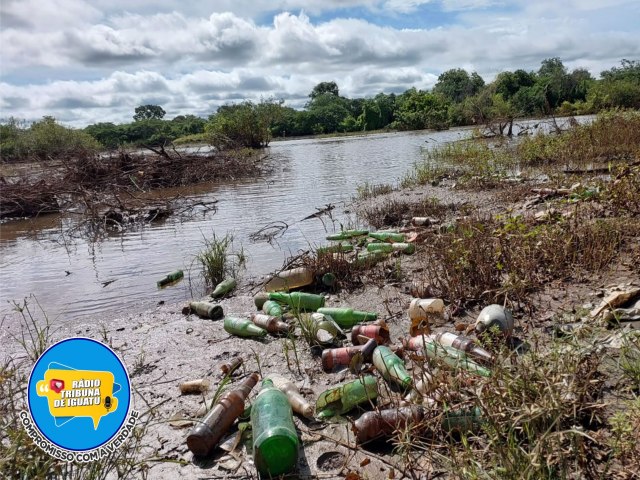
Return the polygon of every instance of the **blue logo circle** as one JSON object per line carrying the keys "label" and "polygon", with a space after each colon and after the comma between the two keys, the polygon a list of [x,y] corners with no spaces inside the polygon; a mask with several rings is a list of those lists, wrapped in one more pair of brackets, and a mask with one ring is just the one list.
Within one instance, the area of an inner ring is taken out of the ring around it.
{"label": "blue logo circle", "polygon": [[120,429],[126,420],[131,402],[131,385],[126,369],[114,351],[100,342],[87,338],[78,337],[63,340],[49,347],[37,361],[30,375],[28,387],[28,398],[29,410],[35,424],[42,435],[61,449],[73,451],[86,451],[96,449],[110,441]]}

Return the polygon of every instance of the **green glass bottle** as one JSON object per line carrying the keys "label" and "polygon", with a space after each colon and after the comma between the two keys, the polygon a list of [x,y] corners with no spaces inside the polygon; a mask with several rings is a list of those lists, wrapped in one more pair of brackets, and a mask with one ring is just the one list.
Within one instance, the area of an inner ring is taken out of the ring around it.
{"label": "green glass bottle", "polygon": [[237,284],[236,280],[233,278],[227,278],[218,284],[210,295],[212,298],[216,298],[224,296],[235,288]]}
{"label": "green glass bottle", "polygon": [[295,466],[297,461],[299,441],[292,418],[292,408],[285,394],[275,387],[271,379],[265,379],[262,383],[262,389],[253,402],[251,412],[251,419],[253,435],[253,448],[254,462],[260,474],[268,478],[277,476],[291,471]]}
{"label": "green glass bottle", "polygon": [[301,311],[315,311],[324,306],[325,300],[324,296],[302,292],[293,292],[289,293],[277,292],[269,293],[269,299],[287,305],[292,308]]}
{"label": "green glass bottle", "polygon": [[161,287],[178,280],[182,278],[183,278],[184,275],[182,270],[177,270],[168,274],[163,278],[161,280],[157,281],[157,287]]}
{"label": "green glass bottle", "polygon": [[253,324],[250,320],[236,317],[226,317],[224,320],[224,330],[231,334],[243,337],[266,337],[267,331]]}
{"label": "green glass bottle", "polygon": [[388,231],[390,232],[371,232],[367,235],[370,237],[384,242],[392,241],[393,242],[404,242],[405,238],[404,234],[398,232],[394,232]]}
{"label": "green glass bottle", "polygon": [[483,424],[482,411],[478,406],[473,408],[469,408],[454,410],[450,410],[446,409],[442,421],[442,429],[447,432],[452,432],[456,431],[461,432],[465,432],[477,430]]}
{"label": "green glass bottle", "polygon": [[425,342],[422,346],[422,349],[427,357],[434,359],[439,359],[447,365],[453,368],[461,368],[470,372],[486,377],[491,377],[491,370],[475,362],[464,352],[451,347],[441,345],[437,343],[429,343]]}
{"label": "green glass bottle", "polygon": [[373,363],[376,369],[378,370],[385,380],[394,382],[400,385],[404,388],[407,388],[411,386],[413,382],[411,377],[406,370],[404,363],[389,347],[383,346],[379,346],[374,350],[373,357]]}
{"label": "green glass bottle", "polygon": [[390,253],[394,251],[400,251],[407,254],[411,254],[415,252],[415,244],[411,243],[369,243],[367,246],[367,251],[372,252],[379,252]]}
{"label": "green glass bottle", "polygon": [[369,321],[373,321],[377,319],[377,314],[373,312],[358,311],[350,308],[328,307],[318,308],[318,312],[331,317],[341,328],[350,328],[359,323]]}
{"label": "green glass bottle", "polygon": [[337,387],[331,388],[321,393],[316,402],[316,410],[318,418],[325,418],[346,413],[359,405],[376,399],[378,395],[377,382],[375,376],[367,375],[356,380]]}
{"label": "green glass bottle", "polygon": [[268,299],[269,301],[268,293],[266,292],[258,292],[254,297],[254,303],[255,305],[258,310],[262,310],[264,304]]}
{"label": "green glass bottle", "polygon": [[283,313],[280,304],[273,300],[266,300],[262,305],[262,311],[268,315],[279,317],[281,317]]}
{"label": "green glass bottle", "polygon": [[343,230],[340,232],[330,235],[325,238],[328,240],[336,240],[336,241],[349,239],[355,237],[368,235],[369,231],[367,230],[358,230],[354,229],[352,230]]}
{"label": "green glass bottle", "polygon": [[354,246],[350,244],[344,244],[340,243],[336,245],[331,245],[317,248],[316,251],[317,254],[340,253],[346,253],[354,251]]}

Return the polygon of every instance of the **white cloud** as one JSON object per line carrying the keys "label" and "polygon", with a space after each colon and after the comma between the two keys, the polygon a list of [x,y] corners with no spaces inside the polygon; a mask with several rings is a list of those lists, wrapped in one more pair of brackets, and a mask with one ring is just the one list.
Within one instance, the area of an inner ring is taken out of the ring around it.
{"label": "white cloud", "polygon": [[[559,56],[569,68],[588,67],[594,75],[617,64],[623,58],[640,58],[637,25],[616,31],[603,27],[619,17],[624,9],[639,10],[631,0],[615,0],[617,8],[599,7],[596,1],[560,3],[549,0],[511,2],[508,10],[488,6],[501,3],[488,0],[457,0],[315,1],[292,0],[247,2],[243,0],[216,2],[216,11],[202,7],[208,2],[147,1],[133,2],[129,11],[108,12],[127,5],[123,0],[113,0],[106,11],[106,2],[93,2],[97,9],[80,0],[60,0],[60,14],[55,16],[51,1],[34,2],[10,0],[2,3],[1,62],[0,116],[14,115],[33,119],[48,113],[77,125],[107,120],[128,122],[136,105],[155,101],[171,114],[208,114],[227,101],[274,96],[286,98],[289,105],[303,106],[309,91],[320,81],[336,80],[343,94],[353,97],[403,90],[412,86],[429,89],[443,70],[460,67],[477,71],[489,82],[497,72],[521,68],[537,70],[542,59]],[[334,9],[338,6],[364,6],[379,15],[383,8],[395,9],[394,22],[401,20],[400,10],[417,11],[428,2],[450,20],[444,27],[404,29],[378,25],[362,19],[336,17],[326,21],[314,21],[311,12]],[[270,24],[254,20],[259,13],[279,6],[296,7],[305,2],[305,11],[275,13]],[[163,7],[152,14],[140,13],[154,5]],[[252,5],[246,16],[231,12]],[[458,11],[454,16],[446,12],[451,9]]]}

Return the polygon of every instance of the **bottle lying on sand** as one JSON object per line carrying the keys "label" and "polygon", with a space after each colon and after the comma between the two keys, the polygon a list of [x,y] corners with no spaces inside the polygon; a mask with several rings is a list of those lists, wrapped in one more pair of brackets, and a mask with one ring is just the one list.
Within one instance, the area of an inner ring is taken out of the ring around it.
{"label": "bottle lying on sand", "polygon": [[369,321],[373,321],[377,319],[377,313],[354,310],[350,308],[330,307],[318,308],[318,313],[321,313],[330,317],[342,328],[350,328],[359,323]]}
{"label": "bottle lying on sand", "polygon": [[293,421],[292,414],[292,409],[286,395],[276,388],[271,379],[267,379],[262,382],[262,389],[253,402],[251,412],[251,420],[253,436],[253,450],[254,462],[259,473],[267,478],[273,477],[290,472],[295,466],[297,461],[299,441]]}
{"label": "bottle lying on sand", "polygon": [[324,306],[325,300],[325,296],[302,292],[293,292],[289,293],[273,292],[269,294],[269,299],[287,305],[293,309],[300,311],[315,311]]}
{"label": "bottle lying on sand", "polygon": [[374,350],[373,357],[373,363],[376,369],[378,370],[385,380],[394,382],[405,388],[412,386],[412,379],[405,368],[404,362],[387,346],[379,346]]}
{"label": "bottle lying on sand", "polygon": [[314,271],[305,267],[299,267],[291,269],[280,271],[269,280],[264,287],[267,292],[273,292],[298,288],[303,286],[310,285],[314,280]]}
{"label": "bottle lying on sand", "polygon": [[189,301],[189,307],[190,311],[202,318],[215,320],[223,318],[224,315],[222,307],[219,305],[208,302],[202,301]]}
{"label": "bottle lying on sand", "polygon": [[380,345],[388,344],[390,341],[390,336],[388,327],[380,325],[355,325],[351,333],[351,340],[354,345],[359,345],[365,343],[369,340],[365,340],[361,337],[371,338],[375,339],[377,344]]}
{"label": "bottle lying on sand", "polygon": [[282,308],[280,304],[273,300],[268,300],[263,303],[262,308],[263,312],[268,315],[277,317],[281,317],[283,313]]}
{"label": "bottle lying on sand", "polygon": [[314,412],[314,406],[305,399],[301,394],[297,386],[290,380],[278,374],[270,374],[265,378],[272,380],[274,386],[285,394],[294,412],[308,418],[313,418]]}
{"label": "bottle lying on sand", "polygon": [[266,337],[267,331],[255,325],[248,319],[233,317],[226,317],[224,320],[224,330],[231,334],[243,337]]}
{"label": "bottle lying on sand", "polygon": [[227,278],[218,284],[210,295],[213,298],[218,298],[224,296],[235,288],[237,284],[236,280],[233,278]]}
{"label": "bottle lying on sand", "polygon": [[367,246],[367,252],[379,252],[390,253],[395,251],[399,251],[408,254],[413,254],[415,251],[415,243],[369,243]]}
{"label": "bottle lying on sand", "polygon": [[370,375],[366,375],[358,379],[340,386],[334,387],[327,390],[320,394],[316,402],[316,410],[318,418],[325,418],[343,414],[348,412],[357,406],[366,404],[376,399],[378,395],[377,382],[376,378]]}
{"label": "bottle lying on sand", "polygon": [[364,362],[371,361],[373,353],[377,345],[374,339],[371,339],[364,345],[344,347],[324,350],[322,353],[322,367],[325,372],[333,372],[347,366],[352,372],[357,374],[361,369]]}
{"label": "bottle lying on sand", "polygon": [[487,377],[491,377],[491,371],[487,368],[477,363],[470,358],[467,353],[461,350],[440,344],[428,336],[416,337],[408,341],[415,347],[416,347],[428,357],[435,360],[439,360],[445,364],[453,368],[460,368],[479,375]]}
{"label": "bottle lying on sand", "polygon": [[255,313],[250,316],[252,322],[259,327],[264,329],[268,332],[272,334],[286,334],[290,332],[290,326],[284,322],[278,317],[259,313]]}
{"label": "bottle lying on sand", "polygon": [[383,231],[381,232],[371,232],[367,235],[370,237],[383,242],[392,242],[394,243],[405,242],[405,235],[401,233],[392,231],[387,232]]}
{"label": "bottle lying on sand", "polygon": [[370,232],[367,230],[357,230],[343,230],[335,234],[329,235],[326,238],[327,240],[334,241],[344,240],[366,235]]}
{"label": "bottle lying on sand", "polygon": [[190,451],[198,456],[204,456],[209,455],[233,423],[240,415],[244,410],[244,404],[250,392],[259,379],[258,373],[253,373],[242,382],[238,388],[224,393],[206,416],[195,425],[187,437],[187,445]]}
{"label": "bottle lying on sand", "polygon": [[425,343],[436,343],[440,345],[454,348],[467,353],[473,358],[485,363],[493,363],[494,357],[490,352],[476,344],[473,339],[447,332],[442,333],[422,335],[410,338],[403,342],[405,347],[410,350],[419,350],[423,348]]}
{"label": "bottle lying on sand", "polygon": [[391,436],[396,432],[410,426],[415,426],[421,423],[424,418],[425,414],[423,407],[415,405],[376,411],[366,412],[355,421],[352,427],[357,443],[361,444],[378,438]]}

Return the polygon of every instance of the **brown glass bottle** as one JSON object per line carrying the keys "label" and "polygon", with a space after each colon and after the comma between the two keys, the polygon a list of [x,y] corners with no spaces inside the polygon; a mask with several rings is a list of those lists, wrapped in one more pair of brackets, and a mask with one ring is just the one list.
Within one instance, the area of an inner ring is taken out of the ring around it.
{"label": "brown glass bottle", "polygon": [[423,407],[416,405],[377,411],[366,412],[354,422],[352,429],[356,437],[357,443],[362,443],[382,437],[387,437],[393,435],[393,433],[410,425],[420,423],[423,419],[425,414]]}
{"label": "brown glass bottle", "polygon": [[222,437],[233,423],[240,415],[244,410],[244,403],[249,394],[260,378],[258,374],[254,372],[240,384],[238,388],[225,393],[221,397],[215,405],[204,418],[195,425],[187,437],[187,446],[191,452],[198,456],[206,456],[216,447]]}

